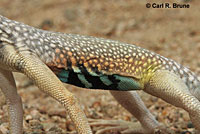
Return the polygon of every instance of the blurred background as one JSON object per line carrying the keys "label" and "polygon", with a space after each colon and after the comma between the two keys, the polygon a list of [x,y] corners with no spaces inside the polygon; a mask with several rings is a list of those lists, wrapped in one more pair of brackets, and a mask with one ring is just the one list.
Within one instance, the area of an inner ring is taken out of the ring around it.
{"label": "blurred background", "polygon": [[[168,1],[158,0],[149,0],[148,3],[173,3],[189,4],[191,8],[178,8],[164,9],[146,8],[147,1],[143,0],[138,1],[128,0],[11,0],[0,0],[0,14],[8,18],[39,28],[52,31],[57,31],[67,33],[71,33],[101,37],[107,38],[140,46],[158,53],[166,57],[173,59],[182,64],[188,67],[193,71],[200,75],[200,23],[200,1],[194,0],[190,1],[172,0]],[[19,94],[22,96],[22,100],[24,104],[24,133],[30,134],[31,133],[38,134],[45,133],[50,134],[59,133],[69,133],[74,130],[72,123],[69,118],[65,120],[65,109],[54,100],[39,90],[23,75],[15,73],[15,76]],[[66,87],[78,97],[88,118],[99,119],[120,119],[130,121],[136,121],[135,118],[119,105],[109,93],[108,91],[98,91],[82,89],[66,85]],[[174,107],[166,103],[161,100],[148,95],[141,91],[139,93],[143,99],[146,105],[154,115],[159,122],[161,122],[178,134],[194,133],[194,129],[186,112],[180,109]],[[8,133],[8,119],[7,106],[5,105],[0,108],[0,133]],[[97,128],[93,128],[95,133]]]}

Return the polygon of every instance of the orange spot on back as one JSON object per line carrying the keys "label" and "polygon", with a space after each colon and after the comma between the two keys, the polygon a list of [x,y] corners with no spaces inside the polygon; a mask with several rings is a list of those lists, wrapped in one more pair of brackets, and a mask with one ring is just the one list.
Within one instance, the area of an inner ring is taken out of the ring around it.
{"label": "orange spot on back", "polygon": [[56,48],[55,51],[56,53],[60,53],[60,49]]}
{"label": "orange spot on back", "polygon": [[125,55],[125,58],[129,58],[129,56],[127,55]]}
{"label": "orange spot on back", "polygon": [[103,64],[106,66],[110,65],[109,64],[107,61]]}
{"label": "orange spot on back", "polygon": [[89,60],[89,64],[92,64],[92,60]]}
{"label": "orange spot on back", "polygon": [[73,57],[70,58],[72,65],[73,66],[77,65],[76,64],[76,59]]}
{"label": "orange spot on back", "polygon": [[68,51],[70,52],[67,52],[68,57],[69,56],[72,56],[72,52]]}
{"label": "orange spot on back", "polygon": [[99,62],[95,59],[92,61],[97,64]]}
{"label": "orange spot on back", "polygon": [[60,54],[60,58],[64,58],[64,55],[62,54]]}
{"label": "orange spot on back", "polygon": [[111,68],[107,69],[111,72],[114,70]]}
{"label": "orange spot on back", "polygon": [[133,58],[130,58],[129,61],[129,63],[132,63],[133,62]]}
{"label": "orange spot on back", "polygon": [[66,67],[67,65],[67,60],[68,59],[64,58],[63,57],[62,62]]}
{"label": "orange spot on back", "polygon": [[101,70],[101,65],[99,64],[97,64],[98,70]]}
{"label": "orange spot on back", "polygon": [[83,56],[81,56],[80,59],[84,60],[86,58]]}
{"label": "orange spot on back", "polygon": [[88,63],[87,62],[83,64],[85,65],[83,66],[88,67]]}
{"label": "orange spot on back", "polygon": [[79,61],[79,64],[82,64],[83,62],[84,61]]}
{"label": "orange spot on back", "polygon": [[112,68],[114,67],[114,64],[111,64],[109,65],[111,69]]}
{"label": "orange spot on back", "polygon": [[60,59],[58,57],[56,60],[57,63],[60,63]]}
{"label": "orange spot on back", "polygon": [[118,59],[115,61],[119,62],[122,60]]}
{"label": "orange spot on back", "polygon": [[102,64],[104,62],[104,60],[100,58],[101,59],[99,59]]}

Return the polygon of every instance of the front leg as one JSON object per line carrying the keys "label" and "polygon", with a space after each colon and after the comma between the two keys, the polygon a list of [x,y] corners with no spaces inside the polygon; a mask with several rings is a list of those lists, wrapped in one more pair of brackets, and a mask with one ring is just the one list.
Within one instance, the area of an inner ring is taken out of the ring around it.
{"label": "front leg", "polygon": [[67,112],[70,116],[79,134],[91,134],[92,132],[90,128],[87,120],[84,113],[81,108],[77,99],[72,93],[67,90],[61,82],[56,76],[43,62],[38,59],[38,57],[31,55],[23,55],[20,53],[18,53],[11,47],[8,46],[1,50],[4,55],[1,60],[5,65],[14,70],[16,70],[23,73],[29,77],[40,89],[51,96],[62,104],[66,108]]}
{"label": "front leg", "polygon": [[76,129],[77,130],[79,134],[91,134],[92,132],[90,128],[87,120],[84,113],[81,108],[77,99],[74,95],[67,90],[61,82],[49,68],[40,61],[36,59],[34,61],[32,57],[28,58],[24,58],[23,60],[24,64],[24,68],[23,71],[30,79],[34,81],[34,82],[40,89],[48,94],[54,98],[62,104],[66,108],[67,112],[70,116],[75,125]]}
{"label": "front leg", "polygon": [[164,71],[157,71],[150,79],[149,83],[144,90],[145,91],[150,94],[160,98],[169,103],[177,107],[178,107],[182,108],[188,112],[191,119],[196,129],[198,129],[200,132],[200,103],[198,99],[193,95],[191,93],[186,85],[183,81],[182,79],[175,74],[171,72],[162,70]]}

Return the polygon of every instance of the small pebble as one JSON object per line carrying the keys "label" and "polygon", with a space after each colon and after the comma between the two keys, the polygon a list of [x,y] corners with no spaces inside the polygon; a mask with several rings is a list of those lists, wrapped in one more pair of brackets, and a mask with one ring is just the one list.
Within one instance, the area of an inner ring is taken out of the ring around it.
{"label": "small pebble", "polygon": [[187,125],[188,128],[194,128],[193,124],[191,123],[193,122],[189,122]]}
{"label": "small pebble", "polygon": [[192,133],[188,131],[185,131],[180,134],[192,134]]}
{"label": "small pebble", "polygon": [[33,119],[31,115],[27,115],[25,118],[25,120],[32,120]]}

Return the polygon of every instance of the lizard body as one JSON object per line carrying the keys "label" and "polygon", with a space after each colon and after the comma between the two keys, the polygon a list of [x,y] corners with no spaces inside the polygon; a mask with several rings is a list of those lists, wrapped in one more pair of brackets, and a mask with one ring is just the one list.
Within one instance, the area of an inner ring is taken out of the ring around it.
{"label": "lizard body", "polygon": [[[149,78],[155,71],[160,70],[168,70],[180,76],[180,77],[186,84],[189,88],[195,89],[200,86],[199,81],[193,72],[172,60],[150,51],[134,45],[106,39],[72,34],[66,34],[46,31],[34,28],[19,22],[14,21],[10,22],[11,21],[1,16],[2,21],[0,22],[1,30],[2,35],[1,40],[13,44],[16,51],[23,52],[30,54],[30,55],[35,54],[56,73],[60,80],[67,83],[86,88],[107,89],[131,90],[136,89],[143,89],[145,84],[148,82]],[[120,86],[123,87],[123,85],[120,85],[120,81],[131,81],[126,84],[135,85],[135,88],[119,88]],[[77,83],[73,83],[74,80]],[[99,81],[99,84],[95,83]],[[7,37],[12,36],[9,38]]]}
{"label": "lizard body", "polygon": [[[62,82],[71,84],[77,86],[92,89],[101,89],[123,91],[138,90],[142,90],[153,95],[161,98],[169,103],[174,104],[167,98],[171,98],[175,100],[180,97],[180,102],[174,103],[175,106],[182,107],[192,115],[200,112],[198,99],[200,99],[200,82],[197,77],[193,72],[172,60],[150,51],[137,46],[116,41],[100,38],[71,34],[66,34],[46,31],[29,26],[22,23],[10,20],[0,15],[0,59],[1,63],[0,67],[5,70],[22,72],[34,80],[36,84],[49,94],[58,100],[62,97],[62,93],[57,96],[57,92],[52,92],[53,89],[49,90],[45,89],[48,82],[44,86],[38,77],[43,77],[37,73],[37,69],[41,70],[41,72],[45,72],[45,65],[49,67],[57,76]],[[74,116],[74,121],[78,128],[77,122],[79,122],[73,112],[72,108],[65,108],[69,111],[72,111],[72,119]],[[86,122],[87,131],[82,128],[78,130],[81,133],[91,133]],[[192,107],[194,101],[198,106],[191,110],[191,108],[186,105],[191,103]],[[172,84],[172,88],[164,84],[159,80],[166,80],[168,84]],[[200,130],[199,121],[193,119],[196,127]],[[183,86],[184,91],[179,94],[178,89],[179,85]],[[68,106],[71,101],[63,102],[61,98],[60,102],[65,106]],[[183,98],[188,95],[187,103]],[[146,107],[142,104],[137,107]],[[81,117],[84,123],[85,121],[84,117]],[[48,76],[43,79],[47,81]],[[157,89],[163,89],[163,92]],[[198,119],[200,115],[196,114]],[[80,126],[84,124],[79,123]],[[33,59],[34,56],[37,59]],[[75,99],[69,99],[73,101]],[[36,63],[39,67],[37,68]]]}

